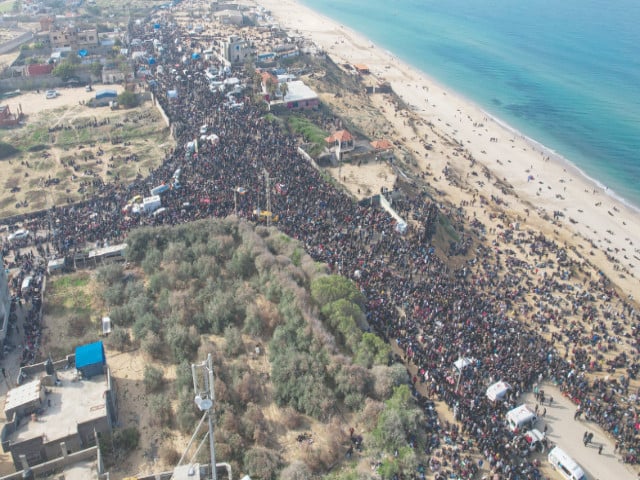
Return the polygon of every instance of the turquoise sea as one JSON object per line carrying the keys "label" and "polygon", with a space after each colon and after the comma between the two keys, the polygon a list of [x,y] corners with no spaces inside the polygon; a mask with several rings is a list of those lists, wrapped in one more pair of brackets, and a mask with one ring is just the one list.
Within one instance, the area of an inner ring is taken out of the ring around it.
{"label": "turquoise sea", "polygon": [[375,43],[481,107],[492,115],[564,157],[589,176],[632,205],[640,208],[640,1],[636,0],[419,0],[301,0],[305,5],[363,34]]}

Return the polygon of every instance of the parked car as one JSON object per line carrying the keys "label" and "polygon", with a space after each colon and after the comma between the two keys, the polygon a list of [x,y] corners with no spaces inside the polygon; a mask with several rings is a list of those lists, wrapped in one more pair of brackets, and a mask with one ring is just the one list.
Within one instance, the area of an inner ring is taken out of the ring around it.
{"label": "parked car", "polygon": [[45,94],[46,99],[53,99],[57,97],[58,93],[56,90],[47,90]]}

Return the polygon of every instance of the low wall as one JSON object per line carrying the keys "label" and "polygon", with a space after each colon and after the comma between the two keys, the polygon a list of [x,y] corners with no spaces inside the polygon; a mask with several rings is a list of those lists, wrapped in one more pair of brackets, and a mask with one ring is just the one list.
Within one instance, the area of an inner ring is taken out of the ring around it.
{"label": "low wall", "polygon": [[34,38],[34,34],[31,32],[25,32],[17,37],[1,44],[0,45],[0,54],[4,54],[9,52],[24,43],[28,42]]}
{"label": "low wall", "polygon": [[298,153],[310,163],[315,169],[319,171],[321,170],[319,166],[318,165],[309,154],[300,147],[298,147]]}
{"label": "low wall", "polygon": [[[89,448],[46,462],[30,467],[31,470],[35,476],[35,478],[41,478],[44,473],[61,470],[65,467],[83,461],[92,461],[94,460],[100,463],[100,453],[97,445]],[[24,471],[23,470],[1,477],[0,480],[22,480],[24,477]]]}
{"label": "low wall", "polygon": [[[158,101],[153,93],[151,93],[151,99],[153,103],[159,111],[167,126],[167,127],[171,127],[171,122],[168,116]],[[173,129],[172,132],[173,134]]]}

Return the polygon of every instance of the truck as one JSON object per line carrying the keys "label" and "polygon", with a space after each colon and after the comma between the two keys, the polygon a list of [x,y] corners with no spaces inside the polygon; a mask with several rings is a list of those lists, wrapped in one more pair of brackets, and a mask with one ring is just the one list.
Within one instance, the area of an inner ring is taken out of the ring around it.
{"label": "truck", "polygon": [[143,212],[148,213],[146,214],[152,213],[156,210],[161,207],[161,199],[159,195],[151,195],[153,196],[143,198],[142,208]]}

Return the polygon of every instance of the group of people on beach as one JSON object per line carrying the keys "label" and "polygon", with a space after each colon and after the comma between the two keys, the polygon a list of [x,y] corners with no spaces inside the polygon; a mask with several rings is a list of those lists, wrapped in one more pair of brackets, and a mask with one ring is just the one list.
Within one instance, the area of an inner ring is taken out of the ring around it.
{"label": "group of people on beach", "polygon": [[[268,120],[257,105],[244,98],[242,107],[229,107],[224,92],[211,92],[204,69],[217,66],[214,60],[183,60],[192,51],[208,47],[187,41],[181,28],[164,24],[161,33],[165,49],[157,62],[165,67],[148,87],[172,122],[178,144],[159,167],[130,184],[105,183],[97,197],[74,205],[60,206],[30,216],[26,221],[31,232],[29,242],[45,257],[70,255],[92,242],[125,242],[128,230],[145,225],[171,225],[208,217],[224,217],[237,212],[238,217],[251,218],[256,207],[264,207],[265,171],[286,188],[272,192],[271,208],[279,217],[277,228],[302,242],[313,259],[328,264],[332,271],[352,278],[367,298],[366,311],[369,327],[394,345],[410,370],[414,394],[422,405],[432,398],[445,402],[459,423],[439,421],[428,424],[427,464],[437,478],[471,478],[481,466],[507,478],[542,478],[536,463],[519,456],[513,446],[513,435],[504,425],[505,410],[517,404],[520,394],[549,379],[582,408],[583,414],[615,437],[624,461],[635,463],[640,444],[636,403],[630,399],[640,394],[629,387],[638,372],[638,313],[628,299],[620,298],[604,274],[590,274],[589,267],[576,262],[566,248],[536,232],[502,226],[490,245],[478,241],[489,229],[480,220],[469,218],[464,207],[442,205],[419,188],[394,200],[394,209],[410,222],[406,234],[397,233],[392,216],[366,202],[357,203],[343,191],[324,180],[323,175],[297,152],[301,140],[283,131],[278,122]],[[181,171],[180,187],[161,194],[165,215],[151,216],[122,211],[129,199],[163,183],[169,185],[177,168]],[[458,228],[457,239],[439,254],[430,241],[444,215]],[[485,396],[486,386],[501,379],[514,388],[506,402],[492,402]],[[218,142],[198,141],[197,151],[183,148],[199,136],[199,126],[206,124],[218,135]],[[151,21],[133,25],[132,38],[153,39],[158,33]],[[3,253],[20,255],[20,244],[4,243]],[[609,370],[609,379],[591,379],[590,371]],[[254,73],[237,70],[232,73],[251,83]],[[471,363],[457,372],[452,364],[462,357]],[[178,63],[185,72],[177,79],[171,68]],[[613,352],[617,352],[616,362],[608,360]],[[481,455],[482,461],[473,460],[472,453]],[[178,95],[167,96],[169,89]]]}

